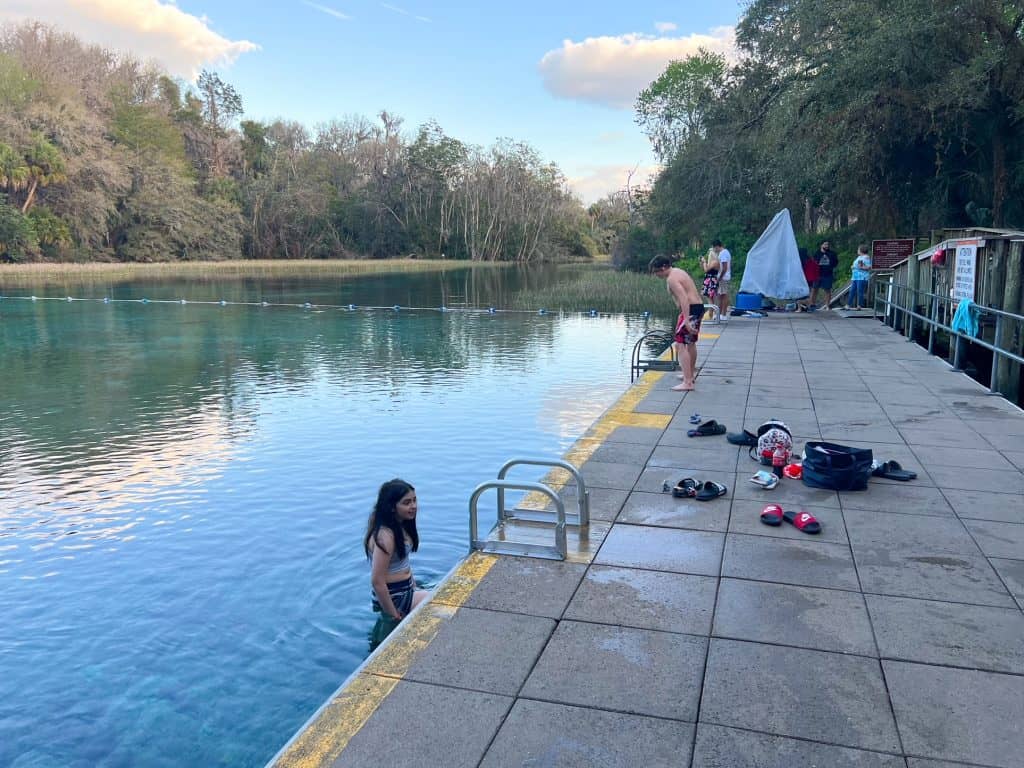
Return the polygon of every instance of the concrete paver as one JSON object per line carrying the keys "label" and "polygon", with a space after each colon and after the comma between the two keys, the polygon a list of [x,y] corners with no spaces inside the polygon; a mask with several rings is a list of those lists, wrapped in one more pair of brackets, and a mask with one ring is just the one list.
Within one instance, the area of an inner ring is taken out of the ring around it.
{"label": "concrete paver", "polygon": [[698,728],[692,768],[793,768],[797,766],[828,768],[906,768],[903,758],[894,755],[853,749],[702,723]]}
{"label": "concrete paver", "polygon": [[984,764],[1004,768],[1018,768],[1024,748],[1024,677],[893,661],[882,661],[905,749],[911,755]]}
{"label": "concrete paver", "polygon": [[556,766],[560,768],[614,768],[631,765],[647,768],[677,768],[680,764],[680,757],[689,755],[692,750],[694,726],[668,720],[520,699],[513,708],[480,768],[521,768],[525,766]]}
{"label": "concrete paver", "polygon": [[717,576],[720,572],[723,546],[725,535],[719,533],[661,528],[633,525],[616,525],[608,534],[594,562],[599,564],[643,568],[701,575]]}
{"label": "concrete paver", "polygon": [[729,524],[730,513],[728,505],[701,501],[691,498],[675,498],[669,493],[656,493],[634,492],[630,496],[617,518],[617,522],[639,525],[658,526],[696,530],[724,532]]}
{"label": "concrete paver", "polygon": [[871,656],[878,654],[863,596],[859,593],[734,579],[722,579],[715,614],[713,636]]}
{"label": "concrete paver", "polygon": [[727,540],[722,571],[722,576],[780,583],[836,589],[858,590],[859,586],[856,568],[848,546],[823,542],[800,540],[786,540],[762,536],[730,534]]}
{"label": "concrete paver", "polygon": [[[556,625],[551,619],[510,613],[463,608],[444,624],[436,636],[413,660],[403,679],[445,685],[507,695],[517,694]],[[450,665],[453,658],[458,658],[457,668]],[[515,643],[507,642],[514,637]]]}
{"label": "concrete paver", "polygon": [[783,736],[798,737],[815,736],[837,745],[899,753],[900,744],[881,669],[876,659],[804,649],[781,648],[769,644],[712,639],[701,705],[701,721],[746,728]]}
{"label": "concrete paver", "polygon": [[865,595],[881,655],[886,658],[942,665],[966,667],[1024,675],[1024,614],[1015,608],[1005,608],[872,595]]}
{"label": "concrete paver", "polygon": [[865,592],[870,593],[1006,607],[1012,607],[1012,599],[985,557],[964,555],[915,554],[880,548],[855,551],[858,572]]}
{"label": "concrete paver", "polygon": [[850,543],[856,556],[858,552],[881,548],[893,549],[901,552],[980,555],[981,551],[962,521],[954,517],[940,518],[903,512],[873,512],[865,510],[848,512],[846,523]]}
{"label": "concrete paver", "polygon": [[[729,533],[737,533],[787,539],[804,542],[808,539],[808,535],[801,532],[791,525],[767,526],[760,522],[760,513],[768,503],[777,503],[772,491],[765,491],[759,500],[734,499],[732,506],[732,513],[729,519]],[[811,514],[821,523],[822,531],[814,537],[816,541],[844,544],[849,544],[843,512],[837,508],[818,507],[811,505],[801,504],[800,509]]]}
{"label": "concrete paver", "polygon": [[[337,758],[328,764],[337,768],[363,768],[367,766],[384,765],[394,768],[421,768],[425,766],[460,766],[477,765],[515,699],[509,697],[401,681],[373,714],[373,726],[358,731]],[[438,722],[444,722],[447,727],[438,729]]]}
{"label": "concrete paver", "polygon": [[708,639],[689,635],[562,620],[521,692],[523,697],[596,708],[694,722],[697,714]]}
{"label": "concrete paver", "polygon": [[608,566],[593,565],[564,614],[567,619],[672,632],[706,635],[710,633],[719,579],[713,577],[640,570]]}
{"label": "concrete paver", "polygon": [[977,519],[1024,523],[1024,496],[986,491],[970,491],[944,490],[943,495],[956,514],[963,519]]}
{"label": "concrete paver", "polygon": [[526,614],[555,619],[560,618],[586,572],[586,565],[530,558],[500,558],[479,583],[464,603],[467,607]]}
{"label": "concrete paver", "polygon": [[[279,757],[278,768],[307,765],[566,766],[716,768],[951,768],[963,766],[1020,766],[1024,741],[1024,413],[878,322],[821,314],[740,319],[707,328],[699,347],[698,389],[685,395],[671,391],[675,376],[648,371],[571,450],[590,488],[593,525],[581,535],[571,563],[475,555],[461,564],[432,600],[408,619]],[[794,429],[796,449],[819,437],[872,449],[877,460],[895,460],[919,476],[909,483],[872,478],[866,491],[835,494],[785,479],[771,492],[747,481],[760,466],[722,437],[688,438],[689,416],[695,412],[734,431],[780,417]],[[813,513],[825,527],[818,536],[759,523],[759,512],[769,502]],[[687,476],[725,483],[729,494],[706,503],[674,498],[661,487]],[[561,492],[574,510],[574,485]]]}

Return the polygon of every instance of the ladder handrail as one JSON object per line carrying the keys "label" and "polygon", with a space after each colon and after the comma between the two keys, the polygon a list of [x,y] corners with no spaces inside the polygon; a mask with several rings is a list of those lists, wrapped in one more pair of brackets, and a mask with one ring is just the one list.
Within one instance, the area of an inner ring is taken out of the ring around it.
{"label": "ladder handrail", "polygon": [[[578,526],[589,526],[589,494],[579,470],[573,465],[563,460],[513,458],[506,462],[499,471],[497,480],[501,481],[505,479],[507,473],[513,466],[522,465],[544,466],[561,468],[567,471],[576,479],[578,511]],[[504,490],[502,486],[498,491],[498,520],[500,521],[505,518]],[[541,485],[544,489],[550,490],[547,486]]]}
{"label": "ladder handrail", "polygon": [[[674,370],[678,363],[673,345],[674,337],[672,331],[658,329],[646,331],[634,345],[631,356],[631,384],[639,374],[657,364],[663,363],[666,370]],[[663,343],[670,353],[669,361],[663,361],[656,359],[641,358],[642,348],[647,342],[654,342]]]}
{"label": "ladder handrail", "polygon": [[[469,505],[470,518],[469,525],[470,545],[471,551],[484,549],[488,542],[478,537],[477,504],[480,496],[483,492],[492,488],[498,489],[498,493],[503,495],[504,489],[529,491],[542,493],[550,497],[556,504],[555,545],[554,549],[563,561],[566,556],[567,548],[565,528],[566,520],[564,504],[556,493],[544,484],[537,482],[516,482],[503,480],[497,480],[487,481],[477,486],[471,495]],[[499,506],[499,524],[501,521],[501,507]]]}

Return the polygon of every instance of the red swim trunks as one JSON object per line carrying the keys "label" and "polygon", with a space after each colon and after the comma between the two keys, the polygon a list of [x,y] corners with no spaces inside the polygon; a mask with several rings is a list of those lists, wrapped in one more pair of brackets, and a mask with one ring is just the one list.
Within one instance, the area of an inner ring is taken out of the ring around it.
{"label": "red swim trunks", "polygon": [[691,321],[692,332],[684,325],[687,318],[687,313],[681,313],[678,318],[674,336],[674,340],[685,345],[697,343],[698,339],[704,312],[704,308],[702,304],[695,304],[690,306],[689,317]]}

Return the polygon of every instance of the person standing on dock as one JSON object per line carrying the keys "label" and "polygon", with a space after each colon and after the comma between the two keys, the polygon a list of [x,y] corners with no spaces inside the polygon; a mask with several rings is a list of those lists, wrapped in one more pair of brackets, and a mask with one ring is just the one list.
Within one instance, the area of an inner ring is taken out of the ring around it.
{"label": "person standing on dock", "polygon": [[731,290],[731,253],[723,244],[721,240],[717,239],[712,242],[712,248],[715,252],[720,263],[717,295],[716,299],[719,310],[719,317],[723,320],[728,318],[729,297]]}
{"label": "person standing on dock", "polygon": [[872,262],[866,245],[859,245],[858,253],[852,265],[850,293],[846,309],[868,309],[868,284]]}
{"label": "person standing on dock", "polygon": [[674,344],[676,355],[682,370],[682,383],[671,388],[675,391],[689,391],[695,389],[695,382],[697,351],[696,347],[704,311],[703,302],[694,282],[687,272],[672,265],[672,261],[668,256],[660,255],[654,257],[649,264],[650,271],[657,276],[666,280],[668,291],[677,305],[680,313],[676,323],[674,338]]}
{"label": "person standing on dock", "polygon": [[819,250],[814,257],[819,269],[819,277],[813,290],[811,300],[812,305],[816,304],[819,289],[824,291],[827,297],[821,308],[828,311],[832,298],[834,268],[838,265],[838,254],[830,248],[830,242],[826,240],[821,243]]}

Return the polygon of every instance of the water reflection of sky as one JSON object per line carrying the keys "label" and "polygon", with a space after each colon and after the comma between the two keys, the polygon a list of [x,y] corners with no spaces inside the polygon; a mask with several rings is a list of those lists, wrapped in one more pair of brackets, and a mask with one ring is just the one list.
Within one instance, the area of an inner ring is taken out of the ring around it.
{"label": "water reflection of sky", "polygon": [[421,502],[421,550],[413,559],[419,577],[436,581],[466,553],[468,495],[512,456],[559,456],[627,386],[629,351],[643,330],[642,321],[605,317],[416,313],[265,312],[244,308],[80,304],[44,306],[6,302],[0,308],[0,352],[5,384],[0,399],[0,765],[24,766],[262,765],[365,655],[370,626],[367,568],[360,544],[368,511],[379,483],[397,474],[416,484]]}

